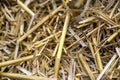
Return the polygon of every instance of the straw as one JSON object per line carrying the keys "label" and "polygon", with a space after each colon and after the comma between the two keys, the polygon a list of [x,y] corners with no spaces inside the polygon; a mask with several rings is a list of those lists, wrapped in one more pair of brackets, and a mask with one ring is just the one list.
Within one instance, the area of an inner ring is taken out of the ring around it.
{"label": "straw", "polygon": [[[93,37],[93,43],[95,44],[94,49],[94,50],[96,54],[95,54],[94,53],[95,57],[99,71],[101,72],[103,69],[102,61],[100,55],[99,51],[96,51],[99,49],[95,46],[97,46],[97,41],[95,37]],[[96,53],[96,52],[97,52],[98,53]]]}
{"label": "straw", "polygon": [[55,62],[55,77],[59,76],[58,75],[60,64],[60,62],[62,54],[62,47],[63,47],[66,34],[68,25],[69,25],[70,16],[71,15],[67,12],[64,25],[63,28],[63,29],[60,42],[58,50],[57,55]]}
{"label": "straw", "polygon": [[11,78],[16,79],[29,80],[54,80],[53,78],[49,78],[51,79],[43,77],[31,76],[25,75],[14,73],[12,73],[0,72],[0,76],[10,77]]}
{"label": "straw", "polygon": [[110,66],[117,56],[115,53],[113,56],[107,64],[99,75],[98,74],[97,80],[100,80],[102,78],[106,71],[107,70],[111,67]]}
{"label": "straw", "polygon": [[89,76],[91,80],[95,80],[94,75],[93,76],[92,72],[89,67],[82,54],[80,54],[79,57],[79,59],[86,72]]}
{"label": "straw", "polygon": [[120,30],[120,15],[119,0],[0,0],[0,79],[5,80],[19,79],[30,80],[59,80],[90,80],[119,79],[119,73],[120,65],[119,67],[120,49],[120,34],[119,36]]}
{"label": "straw", "polygon": [[62,6],[60,6],[56,9],[50,14],[44,17],[39,23],[34,26],[33,25],[33,29],[32,27],[29,31],[26,32],[28,33],[26,33],[16,41],[21,42],[23,40],[30,34],[34,31],[39,27],[46,21],[58,12],[61,7],[62,9]]}

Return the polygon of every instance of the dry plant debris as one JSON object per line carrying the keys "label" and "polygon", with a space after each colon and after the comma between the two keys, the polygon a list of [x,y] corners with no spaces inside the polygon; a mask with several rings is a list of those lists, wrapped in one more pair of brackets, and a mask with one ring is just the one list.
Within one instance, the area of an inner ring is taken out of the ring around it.
{"label": "dry plant debris", "polygon": [[0,0],[0,80],[115,80],[119,80],[120,78],[120,34],[120,0]]}

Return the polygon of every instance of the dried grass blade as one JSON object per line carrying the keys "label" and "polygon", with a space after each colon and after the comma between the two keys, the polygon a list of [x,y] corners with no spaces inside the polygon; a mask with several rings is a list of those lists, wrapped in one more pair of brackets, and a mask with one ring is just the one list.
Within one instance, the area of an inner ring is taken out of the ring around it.
{"label": "dried grass blade", "polygon": [[71,59],[70,67],[69,71],[68,80],[74,80],[75,68],[76,65],[74,64],[76,64],[74,60],[75,59]]}
{"label": "dried grass blade", "polygon": [[116,52],[118,55],[120,59],[120,48],[116,47],[115,50],[116,48]]}
{"label": "dried grass blade", "polygon": [[58,32],[53,34],[45,38],[40,41],[36,41],[33,45],[39,46],[38,45],[43,42],[56,36],[59,36],[61,33],[61,31]]}
{"label": "dried grass blade", "polygon": [[108,36],[107,42],[110,42],[120,33],[120,29],[114,33],[109,37]]}
{"label": "dried grass blade", "polygon": [[89,7],[89,5],[91,1],[92,0],[87,0],[87,1],[84,8],[83,12],[80,14],[80,18],[83,17]]}
{"label": "dried grass blade", "polygon": [[114,7],[113,8],[109,16],[109,18],[112,18],[117,7],[119,3],[119,0],[118,0]]}
{"label": "dried grass blade", "polygon": [[31,80],[53,80],[51,77],[51,79],[43,77],[33,76],[24,75],[15,73],[10,73],[4,72],[0,72],[0,76],[9,77],[9,78],[18,79]]}
{"label": "dried grass blade", "polygon": [[58,12],[60,8],[61,10],[62,6],[63,5],[60,6],[57,8],[50,14],[44,17],[39,23],[34,26],[33,25],[33,29],[32,27],[29,31],[26,32],[28,33],[26,33],[16,41],[20,42],[25,39],[25,38],[39,27],[46,21]]}
{"label": "dried grass blade", "polygon": [[25,10],[32,16],[36,15],[24,4],[19,0],[17,0],[17,3]]}
{"label": "dried grass blade", "polygon": [[54,58],[57,53],[57,49],[58,51],[59,44],[57,44],[52,55]]}
{"label": "dried grass blade", "polygon": [[[87,37],[91,35],[91,34],[95,32],[100,28],[104,27],[105,24],[103,24],[105,23],[101,24],[101,26],[94,29],[90,32],[86,34]],[[68,49],[72,47],[74,45],[80,41],[78,40],[76,41],[66,48]],[[86,39],[85,38],[85,36],[83,36],[80,40]]]}
{"label": "dried grass blade", "polygon": [[0,67],[6,66],[19,63],[22,62],[30,60],[36,57],[41,56],[41,54],[47,44],[49,40],[48,40],[44,46],[42,48],[38,54],[34,55],[35,54],[24,57],[16,59],[3,62],[0,63]]}
{"label": "dried grass blade", "polygon": [[79,59],[86,72],[90,78],[91,80],[95,80],[95,78],[87,63],[84,58],[82,54],[80,54],[79,57]]}
{"label": "dried grass blade", "polygon": [[105,14],[99,10],[92,10],[99,15],[99,17],[107,22],[112,25],[117,25],[117,23],[116,23],[112,20],[110,19],[108,15]]}
{"label": "dried grass blade", "polygon": [[[97,41],[95,37],[93,37],[93,42],[95,45],[94,44],[94,49],[96,54],[95,54],[94,54],[96,59],[97,65],[100,72],[103,70],[103,67],[101,59],[100,54],[97,47]],[[98,53],[96,53],[96,52],[97,52]]]}
{"label": "dried grass blade", "polygon": [[83,24],[86,23],[91,22],[97,18],[95,17],[89,17],[81,21],[79,21],[79,24]]}
{"label": "dried grass blade", "polygon": [[33,55],[31,55],[29,56],[24,57],[17,59],[11,60],[3,62],[0,63],[0,67],[6,66],[18,63],[23,62],[29,60],[33,58]]}
{"label": "dried grass blade", "polygon": [[73,28],[69,27],[69,31],[79,42],[82,46],[82,47],[86,47],[87,46],[80,38],[72,29]]}
{"label": "dried grass blade", "polygon": [[79,22],[80,25],[76,27],[78,28],[82,28],[93,23],[98,22],[98,19],[95,17],[89,17]]}
{"label": "dried grass blade", "polygon": [[33,75],[31,72],[24,68],[20,66],[17,66],[16,68],[27,75]]}
{"label": "dried grass blade", "polygon": [[112,5],[113,7],[113,5],[115,1],[114,0],[110,0],[108,5],[103,9],[104,11],[108,10]]}
{"label": "dried grass blade", "polygon": [[55,62],[55,77],[59,76],[58,75],[60,64],[60,62],[62,54],[62,49],[63,47],[66,34],[68,25],[69,25],[70,17],[70,13],[67,12],[64,25],[63,28],[63,29],[61,37],[59,46],[57,56]]}
{"label": "dried grass blade", "polygon": [[107,64],[99,75],[98,74],[97,80],[100,80],[108,69],[109,69],[114,60],[116,59],[117,55],[115,53],[113,56]]}

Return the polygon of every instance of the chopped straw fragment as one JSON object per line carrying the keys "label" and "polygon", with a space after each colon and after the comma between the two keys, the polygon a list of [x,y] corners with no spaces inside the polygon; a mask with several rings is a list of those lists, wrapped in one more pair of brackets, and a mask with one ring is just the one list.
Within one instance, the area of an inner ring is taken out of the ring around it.
{"label": "chopped straw fragment", "polygon": [[120,0],[0,0],[0,80],[119,80],[120,76],[120,36]]}

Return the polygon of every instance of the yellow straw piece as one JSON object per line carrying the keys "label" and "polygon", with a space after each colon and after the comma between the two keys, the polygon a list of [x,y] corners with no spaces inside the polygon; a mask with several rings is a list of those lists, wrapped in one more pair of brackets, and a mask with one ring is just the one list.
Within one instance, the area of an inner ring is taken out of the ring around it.
{"label": "yellow straw piece", "polygon": [[39,27],[46,21],[49,19],[59,11],[60,8],[61,10],[62,6],[63,5],[60,6],[56,9],[50,14],[44,17],[39,23],[34,26],[32,27],[34,28],[32,28],[28,31],[21,37],[16,41],[20,42],[25,39],[25,38]]}
{"label": "yellow straw piece", "polygon": [[110,14],[109,18],[112,18],[117,7],[119,3],[119,0],[118,0],[114,7],[113,8]]}
{"label": "yellow straw piece", "polygon": [[52,55],[54,58],[56,54],[59,46],[59,44],[57,44]]}
{"label": "yellow straw piece", "polygon": [[6,66],[14,64],[18,64],[18,63],[22,62],[33,59],[34,58],[40,56],[45,47],[48,42],[48,40],[46,43],[39,52],[39,53],[35,55],[35,54],[24,57],[16,59],[3,62],[0,62],[0,67]]}
{"label": "yellow straw piece", "polygon": [[0,71],[0,76],[8,77],[14,79],[27,80],[55,80],[52,78],[48,78],[36,76],[30,76],[21,74],[13,73],[1,72]]}
{"label": "yellow straw piece", "polygon": [[62,54],[62,49],[63,47],[66,34],[68,25],[69,25],[70,15],[71,14],[67,12],[64,25],[63,28],[63,29],[61,37],[59,46],[57,56],[55,62],[55,77],[59,76],[58,75],[60,64],[60,62]]}
{"label": "yellow straw piece", "polygon": [[[101,59],[100,54],[97,47],[96,48],[97,42],[97,41],[95,37],[93,37],[93,43],[95,44],[94,49],[96,54],[95,54],[94,54],[96,59],[97,65],[100,72],[103,70],[103,67]],[[98,53],[96,53],[96,52],[97,52]]]}
{"label": "yellow straw piece", "polygon": [[90,78],[91,80],[95,80],[95,78],[87,63],[84,58],[82,54],[80,54],[79,57],[79,59],[86,72]]}
{"label": "yellow straw piece", "polygon": [[0,62],[0,67],[6,66],[19,63],[22,62],[29,60],[33,58],[33,55],[29,55],[31,56],[28,56],[16,59],[3,62]]}
{"label": "yellow straw piece", "polygon": [[61,31],[58,32],[53,34],[45,38],[40,41],[37,41],[32,45],[39,46],[39,44],[41,44],[43,42],[56,36],[59,36],[61,33]]}
{"label": "yellow straw piece", "polygon": [[26,11],[32,16],[36,15],[25,5],[19,0],[17,0],[17,3]]}
{"label": "yellow straw piece", "polygon": [[119,30],[112,34],[107,40],[107,42],[111,42],[120,32],[120,28]]}

